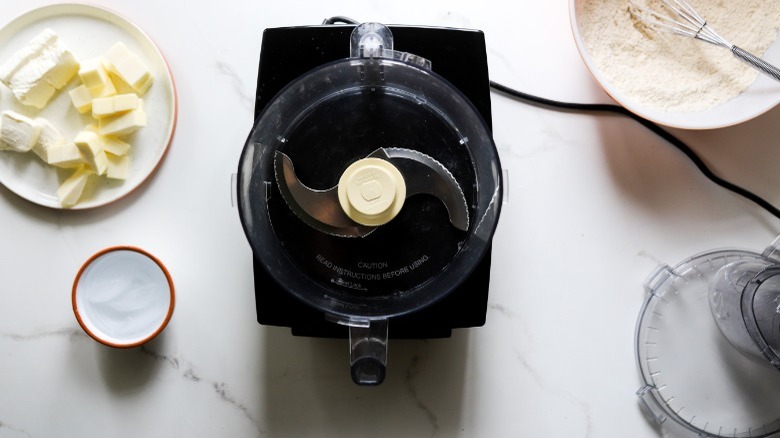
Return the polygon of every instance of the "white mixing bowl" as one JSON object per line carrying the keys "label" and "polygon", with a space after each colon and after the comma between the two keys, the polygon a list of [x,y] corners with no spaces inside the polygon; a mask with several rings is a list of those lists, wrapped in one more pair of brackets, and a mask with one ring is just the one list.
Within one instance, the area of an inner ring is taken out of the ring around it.
{"label": "white mixing bowl", "polygon": [[[581,22],[584,6],[589,0],[570,0],[570,20],[575,41],[582,58],[595,79],[606,92],[618,103],[634,113],[662,125],[687,129],[712,129],[735,125],[756,117],[768,111],[780,103],[780,82],[760,73],[756,80],[740,95],[712,108],[701,111],[666,111],[644,106],[625,92],[610,82],[590,55],[583,40]],[[780,65],[780,39],[776,39],[762,58],[775,66]]]}

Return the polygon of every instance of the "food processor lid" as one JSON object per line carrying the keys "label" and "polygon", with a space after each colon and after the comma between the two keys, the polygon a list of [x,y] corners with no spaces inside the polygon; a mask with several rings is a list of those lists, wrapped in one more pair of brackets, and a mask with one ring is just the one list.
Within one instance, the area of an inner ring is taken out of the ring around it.
{"label": "food processor lid", "polygon": [[[455,87],[431,70],[431,63],[420,56],[394,50],[390,29],[375,23],[363,23],[351,35],[351,57],[320,66],[287,85],[259,115],[242,153],[238,175],[238,205],[242,224],[256,259],[288,292],[343,324],[358,325],[419,310],[443,298],[468,277],[488,250],[497,224],[502,196],[500,163],[489,127],[468,99]],[[383,208],[374,209],[378,202],[388,202]]]}
{"label": "food processor lid", "polygon": [[[752,359],[737,347],[738,340],[726,337],[727,328],[719,325],[718,317],[734,317],[733,307],[716,300],[724,298],[717,293],[732,268],[744,265],[764,271],[767,267],[777,266],[778,240],[762,253],[740,250],[716,250],[693,256],[673,267],[663,265],[656,269],[645,285],[648,296],[641,310],[636,331],[636,353],[643,384],[637,393],[650,416],[658,423],[689,436],[756,437],[770,436],[780,431],[780,373],[769,361]],[[777,268],[771,268],[765,281],[755,283],[757,292],[749,301],[768,300],[769,294],[760,292],[763,287],[776,292],[780,283]],[[757,329],[764,339],[777,339],[768,336],[771,326],[764,322],[765,313],[756,313]],[[746,299],[742,291],[738,291],[736,309],[739,315],[739,298]],[[771,318],[777,331],[777,313]],[[767,309],[763,304],[754,308]],[[773,303],[776,310],[779,303]]]}

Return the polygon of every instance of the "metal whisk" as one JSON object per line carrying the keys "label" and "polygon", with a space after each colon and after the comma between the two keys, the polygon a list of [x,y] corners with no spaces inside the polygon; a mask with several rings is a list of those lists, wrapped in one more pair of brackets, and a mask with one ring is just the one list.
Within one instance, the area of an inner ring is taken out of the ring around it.
{"label": "metal whisk", "polygon": [[630,13],[638,19],[651,26],[673,32],[673,33],[700,40],[730,50],[735,57],[775,79],[780,81],[780,69],[737,46],[732,44],[722,37],[710,27],[705,19],[685,0],[660,0],[680,18],[671,18],[656,11],[648,10],[636,4],[633,0],[628,0],[631,6]]}

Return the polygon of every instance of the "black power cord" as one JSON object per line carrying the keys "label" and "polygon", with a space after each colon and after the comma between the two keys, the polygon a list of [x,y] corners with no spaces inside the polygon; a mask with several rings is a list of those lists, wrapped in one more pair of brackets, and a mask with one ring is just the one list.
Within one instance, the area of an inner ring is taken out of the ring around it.
{"label": "black power cord", "polygon": [[[592,104],[563,102],[544,98],[528,94],[511,88],[491,80],[489,83],[490,87],[497,91],[522,100],[549,107],[582,112],[609,112],[629,117],[664,139],[688,157],[704,176],[714,183],[755,203],[780,220],[780,210],[769,202],[758,195],[744,188],[722,178],[715,174],[697,154],[686,144],[676,137],[653,122],[633,113],[622,106],[610,104]],[[356,20],[342,16],[334,16],[323,21],[323,25],[340,23],[349,24],[359,24]]]}
{"label": "black power cord", "polygon": [[575,111],[598,112],[610,112],[626,116],[634,120],[670,143],[688,157],[704,176],[716,184],[755,203],[780,220],[780,209],[756,194],[742,187],[728,181],[716,175],[696,153],[686,144],[676,137],[653,122],[633,113],[622,106],[609,104],[589,104],[562,102],[548,99],[528,94],[511,88],[490,80],[490,87],[498,91],[519,99],[546,106]]}
{"label": "black power cord", "polygon": [[345,16],[335,16],[328,18],[324,19],[322,24],[325,25],[329,25],[341,23],[344,24],[360,24],[355,20]]}

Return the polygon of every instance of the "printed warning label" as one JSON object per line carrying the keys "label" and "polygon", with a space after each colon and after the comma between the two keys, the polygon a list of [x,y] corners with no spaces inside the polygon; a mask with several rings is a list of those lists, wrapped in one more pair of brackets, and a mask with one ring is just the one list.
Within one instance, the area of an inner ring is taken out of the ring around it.
{"label": "printed warning label", "polygon": [[389,263],[384,261],[376,262],[358,262],[357,267],[361,270],[353,270],[345,268],[334,263],[321,254],[316,254],[316,260],[325,267],[344,279],[363,281],[378,281],[391,279],[403,276],[417,269],[430,260],[429,255],[423,255],[407,265],[394,269],[390,269]]}

